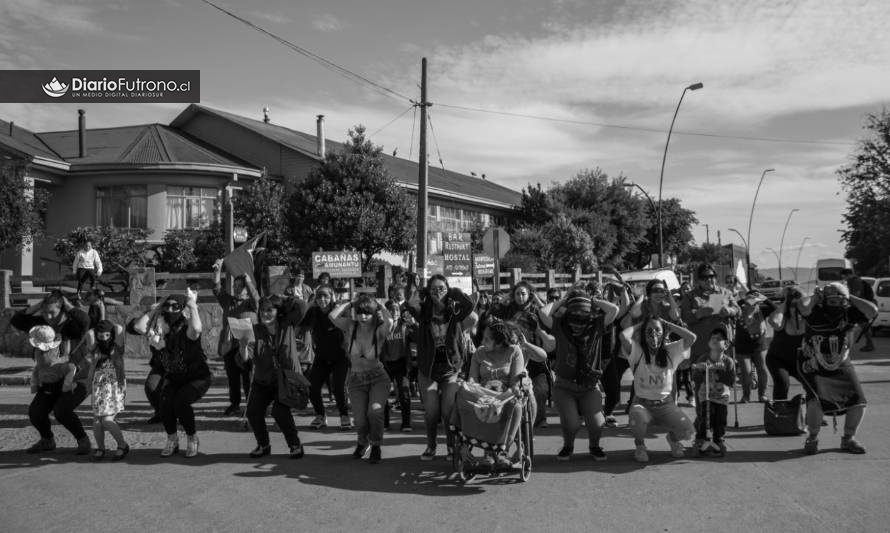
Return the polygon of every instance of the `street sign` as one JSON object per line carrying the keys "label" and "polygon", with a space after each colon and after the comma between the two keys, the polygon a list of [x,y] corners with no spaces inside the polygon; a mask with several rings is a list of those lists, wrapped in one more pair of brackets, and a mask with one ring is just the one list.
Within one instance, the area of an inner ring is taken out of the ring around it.
{"label": "street sign", "polygon": [[444,260],[443,256],[439,255],[432,255],[427,258],[426,273],[427,278],[435,274],[439,274],[444,275]]}
{"label": "street sign", "polygon": [[312,265],[313,277],[317,279],[319,275],[323,272],[330,274],[331,278],[358,278],[362,277],[362,257],[360,252],[354,251],[322,251],[312,253]]}
{"label": "street sign", "polygon": [[503,228],[491,227],[486,230],[482,238],[483,250],[487,255],[498,258],[502,258],[509,250],[511,246],[509,235]]}
{"label": "street sign", "polygon": [[495,261],[493,257],[488,255],[474,255],[475,267],[475,277],[490,277],[494,275],[494,269]]}
{"label": "street sign", "polygon": [[443,261],[444,275],[447,277],[469,277],[471,274],[471,235],[468,233],[446,233],[442,234]]}

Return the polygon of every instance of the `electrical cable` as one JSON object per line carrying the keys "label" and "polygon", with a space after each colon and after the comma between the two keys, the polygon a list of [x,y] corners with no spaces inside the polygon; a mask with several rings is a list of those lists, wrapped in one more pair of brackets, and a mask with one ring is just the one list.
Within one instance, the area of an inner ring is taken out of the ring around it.
{"label": "electrical cable", "polygon": [[379,133],[391,125],[403,116],[408,112],[417,107],[413,105],[398,114],[398,115],[383,126],[372,133],[368,136],[373,136]]}

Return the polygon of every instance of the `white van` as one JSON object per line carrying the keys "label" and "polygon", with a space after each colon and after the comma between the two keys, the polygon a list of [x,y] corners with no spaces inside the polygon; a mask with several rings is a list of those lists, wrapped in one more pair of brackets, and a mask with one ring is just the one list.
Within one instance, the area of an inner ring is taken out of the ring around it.
{"label": "white van", "polygon": [[878,278],[873,285],[874,289],[875,298],[878,308],[878,315],[873,324],[873,328],[890,328],[890,278]]}
{"label": "white van", "polygon": [[820,286],[830,282],[837,281],[843,281],[841,274],[842,269],[853,269],[852,263],[847,259],[840,259],[833,258],[829,259],[819,259],[816,264],[816,279]]}
{"label": "white van", "polygon": [[669,291],[675,291],[680,289],[680,283],[674,271],[670,269],[657,269],[655,270],[634,271],[621,273],[623,280],[633,288],[634,294],[638,297],[645,294],[645,288],[647,283],[654,279],[658,279],[664,282]]}

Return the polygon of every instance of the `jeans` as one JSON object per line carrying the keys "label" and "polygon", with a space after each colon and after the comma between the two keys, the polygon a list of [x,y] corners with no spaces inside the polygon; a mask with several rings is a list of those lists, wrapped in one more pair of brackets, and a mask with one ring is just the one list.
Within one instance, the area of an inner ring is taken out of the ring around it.
{"label": "jeans", "polygon": [[310,384],[310,400],[316,415],[324,415],[324,405],[321,393],[321,389],[330,375],[333,375],[332,386],[336,405],[341,416],[348,416],[348,410],[346,402],[345,387],[346,380],[349,369],[349,361],[344,358],[336,361],[332,361],[316,358],[311,367],[309,376]]}
{"label": "jeans", "polygon": [[237,360],[239,354],[237,349],[233,349],[223,356],[224,366],[227,378],[230,405],[235,406],[240,406],[242,398],[241,393],[241,389],[243,388],[245,398],[249,398],[249,394],[251,382],[251,371],[252,363],[248,361],[240,365]]}
{"label": "jeans", "polygon": [[88,396],[86,387],[81,383],[76,383],[75,388],[67,392],[62,392],[60,388],[56,388],[47,393],[42,390],[36,393],[29,407],[28,412],[30,421],[43,439],[53,439],[49,414],[53,412],[54,416],[78,441],[86,436],[82,423],[75,410]]}
{"label": "jeans", "polygon": [[790,336],[784,333],[777,333],[770,345],[766,357],[766,366],[773,380],[773,400],[783,400],[787,399],[790,386],[790,377],[794,377],[799,383],[801,379],[798,374],[796,362],[798,355],[797,351],[801,345],[803,336]]}
{"label": "jeans", "polygon": [[606,366],[602,378],[602,383],[605,397],[603,411],[606,416],[611,416],[615,408],[620,403],[621,381],[624,373],[629,367],[629,362],[624,357],[613,357]]}
{"label": "jeans", "polygon": [[94,289],[96,285],[96,273],[95,269],[78,268],[75,275],[77,280],[77,292],[80,293],[85,282],[88,280],[90,281],[90,289]]}
{"label": "jeans", "polygon": [[766,351],[759,351],[749,354],[737,353],[737,357],[742,385],[743,398],[748,401],[752,386],[752,369],[756,370],[758,378],[757,387],[758,396],[764,396],[767,388],[768,380],[767,370],[764,359]]}
{"label": "jeans", "polygon": [[198,401],[209,389],[212,379],[208,377],[179,385],[175,385],[166,380],[163,385],[160,402],[160,415],[165,430],[168,435],[175,435],[177,431],[177,421],[182,425],[185,432],[188,436],[193,436],[196,432],[195,418],[192,404]]}
{"label": "jeans", "polygon": [[[728,406],[724,404],[713,402],[698,402],[696,410],[697,414],[697,418],[695,422],[696,430],[696,440],[705,440],[707,435],[707,430],[711,430],[713,443],[722,443],[726,430],[728,414]],[[710,415],[709,424],[706,426],[705,406],[710,406]]]}
{"label": "jeans", "polygon": [[667,399],[660,401],[652,401],[637,397],[630,409],[629,416],[629,421],[635,440],[635,444],[643,444],[648,426],[654,424],[667,428],[669,437],[672,441],[677,442],[691,438],[695,431],[693,423],[678,405],[677,405],[672,396]]}
{"label": "jeans", "polygon": [[553,399],[559,415],[565,446],[573,448],[575,437],[580,427],[580,420],[583,416],[588,433],[589,447],[599,446],[602,427],[605,421],[602,411],[603,397],[602,392],[598,389],[590,389],[563,378],[557,377],[553,390]]}
{"label": "jeans", "polygon": [[268,385],[259,383],[252,383],[251,394],[248,399],[246,410],[246,415],[252,429],[258,445],[264,447],[269,445],[269,433],[266,425],[265,416],[267,408],[272,405],[271,413],[273,418],[282,432],[288,446],[295,446],[300,444],[297,428],[291,411],[289,407],[277,401],[277,384]]}
{"label": "jeans", "polygon": [[[402,427],[407,427],[411,425],[411,403],[410,388],[407,365],[407,359],[403,359],[396,361],[384,362],[384,367],[390,379],[395,385],[401,416],[401,421]],[[385,425],[388,425],[390,408],[389,402],[386,402],[385,409]]]}
{"label": "jeans", "polygon": [[149,403],[154,410],[157,415],[159,411],[161,393],[161,386],[163,379],[163,374],[153,371],[147,375],[144,385],[144,392]]}
{"label": "jeans", "polygon": [[389,378],[382,366],[368,371],[351,372],[347,382],[355,423],[358,444],[364,446],[368,444],[380,445],[383,437],[384,406],[388,399],[390,383]]}

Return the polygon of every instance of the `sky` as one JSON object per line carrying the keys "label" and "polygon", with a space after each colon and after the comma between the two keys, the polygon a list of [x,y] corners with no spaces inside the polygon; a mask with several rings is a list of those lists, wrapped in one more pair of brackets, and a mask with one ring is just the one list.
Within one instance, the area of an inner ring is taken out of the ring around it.
{"label": "sky", "polygon": [[[664,169],[663,198],[676,197],[700,219],[694,233],[697,242],[742,242],[730,227],[746,236],[755,190],[764,169],[775,168],[763,181],[751,226],[752,262],[774,268],[783,230],[793,209],[782,249],[783,265],[812,266],[819,257],[841,257],[845,249],[839,239],[846,199],[836,175],[866,133],[862,128],[868,114],[881,112],[890,99],[890,4],[884,1],[761,1],[451,0],[447,2],[328,0],[211,0],[272,33],[410,99],[419,100],[421,58],[427,57],[431,131],[430,162],[461,173],[485,174],[488,180],[519,190],[529,184],[551,185],[572,178],[580,169],[600,167],[610,176],[624,176],[656,197],[668,128],[684,87],[702,81],[704,89],[685,93],[675,124]],[[270,106],[272,122],[314,134],[316,114],[326,115],[326,137],[345,141],[348,129],[363,123],[375,144],[417,160],[417,119],[409,100],[349,80],[198,0],[5,0],[0,3],[0,69],[200,69],[203,105],[261,119],[263,106]],[[87,108],[88,128],[148,123],[169,123],[188,104],[93,104]],[[0,117],[37,132],[75,129],[77,117],[73,104],[0,104]]]}

